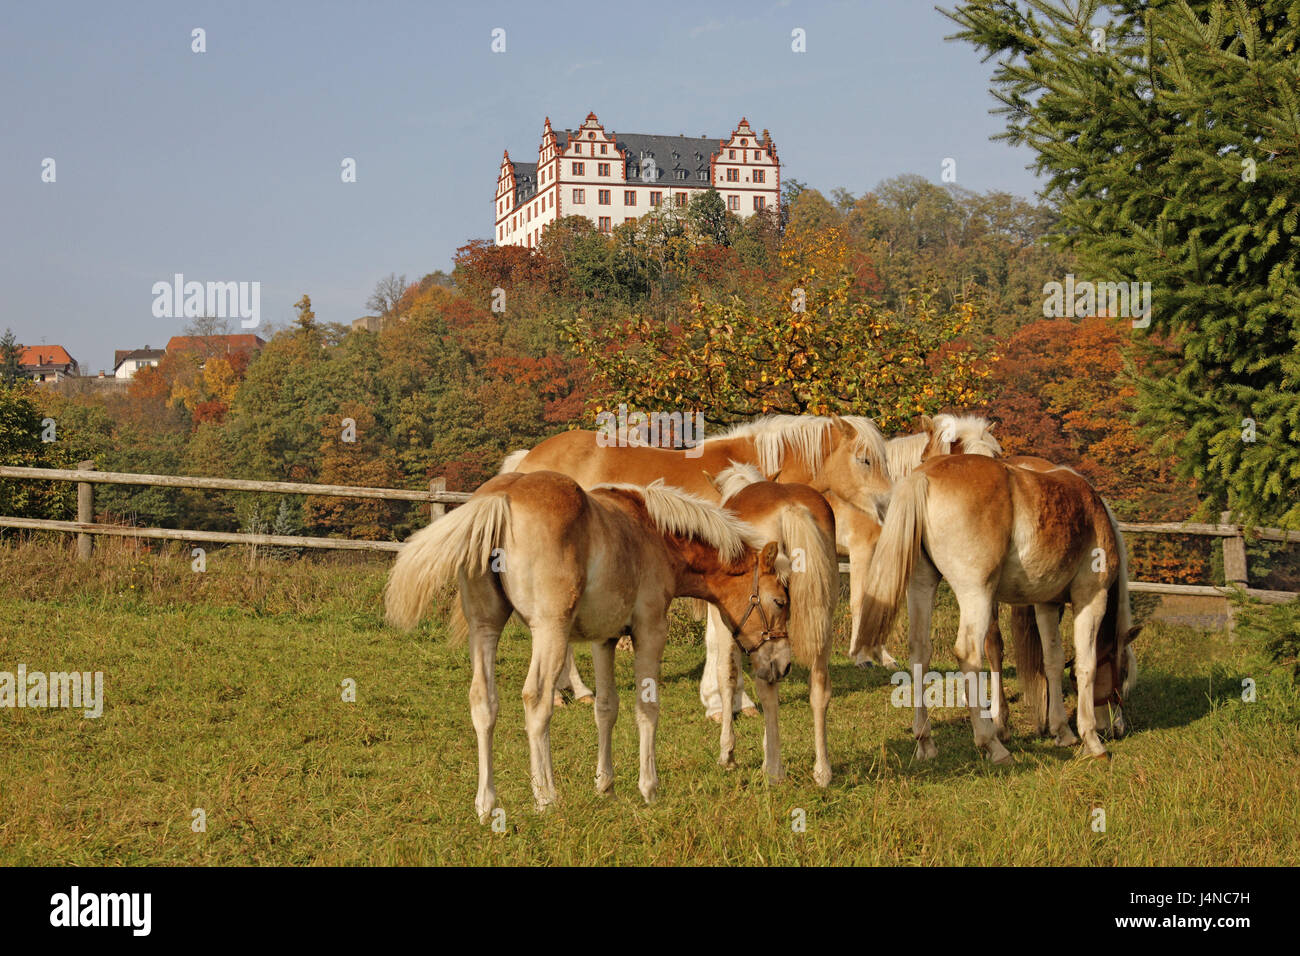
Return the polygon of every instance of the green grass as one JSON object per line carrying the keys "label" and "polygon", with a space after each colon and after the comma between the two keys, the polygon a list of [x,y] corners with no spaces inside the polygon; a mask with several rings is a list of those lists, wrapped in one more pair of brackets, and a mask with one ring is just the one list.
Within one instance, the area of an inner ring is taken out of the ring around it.
{"label": "green grass", "polygon": [[[659,743],[660,800],[647,808],[638,794],[630,654],[617,654],[621,707],[615,735],[616,794],[606,799],[594,795],[595,731],[591,707],[577,704],[555,712],[551,738],[561,803],[542,816],[532,809],[520,695],[530,649],[525,630],[512,624],[502,642],[496,759],[505,833],[480,825],[475,817],[476,751],[467,702],[469,671],[465,648],[448,647],[436,621],[407,636],[382,625],[379,604],[387,562],[361,559],[250,563],[242,549],[211,553],[201,576],[180,553],[136,556],[127,546],[102,547],[90,569],[78,567],[67,544],[2,542],[0,546],[0,670],[103,670],[107,703],[98,721],[67,711],[0,709],[0,864],[852,864],[1295,865],[1297,861],[1300,703],[1286,667],[1269,662],[1259,643],[1150,623],[1137,646],[1143,669],[1130,703],[1131,735],[1113,744],[1111,762],[1088,760],[1028,734],[1026,715],[1013,695],[1014,765],[999,769],[977,759],[964,713],[934,711],[938,761],[913,761],[909,711],[892,708],[886,672],[857,670],[840,654],[833,663],[830,741],[835,780],[824,790],[814,786],[807,674],[797,667],[781,688],[784,754],[791,779],[769,787],[761,771],[761,722],[739,721],[736,770],[716,766],[717,726],[705,720],[696,694],[704,656],[689,622],[676,622],[663,670]],[[949,602],[936,615],[936,669],[949,669],[956,614]],[[1245,676],[1257,681],[1257,703],[1240,701]],[[207,832],[191,831],[192,809],[206,810]],[[1090,828],[1094,806],[1106,811],[1105,833]],[[342,701],[343,679],[356,680],[357,702]],[[796,809],[806,815],[806,832],[791,827]],[[590,681],[590,655],[580,648],[578,657]]]}

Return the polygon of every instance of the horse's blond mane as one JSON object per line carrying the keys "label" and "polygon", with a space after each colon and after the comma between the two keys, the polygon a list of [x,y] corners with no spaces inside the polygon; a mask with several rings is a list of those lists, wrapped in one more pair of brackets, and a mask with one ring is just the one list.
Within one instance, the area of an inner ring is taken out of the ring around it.
{"label": "horse's blond mane", "polygon": [[[733,427],[722,433],[705,439],[702,443],[740,438],[753,440],[760,471],[767,476],[774,475],[782,469],[787,451],[796,454],[812,472],[821,469],[828,452],[827,436],[836,419],[826,416],[796,415],[767,415]],[[885,441],[872,419],[862,416],[842,416],[841,420],[851,425],[857,435],[853,451],[857,456],[867,458],[872,467],[885,467]]]}
{"label": "horse's blond mane", "polygon": [[[892,438],[886,444],[888,473],[892,481],[898,481],[919,467],[931,442],[936,440],[942,454],[949,454],[953,443],[960,440],[964,453],[996,458],[1003,456],[1002,448],[990,431],[991,426],[986,418],[970,415],[953,415],[944,413],[933,417],[931,430]],[[953,436],[948,440],[943,440],[945,435]]]}
{"label": "horse's blond mane", "polygon": [[662,478],[646,486],[623,483],[606,483],[595,486],[592,490],[613,489],[632,493],[642,498],[651,521],[660,532],[698,539],[716,549],[723,561],[729,563],[739,560],[749,547],[760,551],[764,544],[757,532],[730,511],[678,488],[665,485]]}
{"label": "horse's blond mane", "polygon": [[892,481],[897,481],[914,471],[922,462],[924,453],[930,442],[931,436],[928,431],[891,438],[886,444],[888,474]]}
{"label": "horse's blond mane", "polygon": [[714,478],[714,483],[724,504],[744,487],[767,480],[762,473],[755,465],[731,460],[729,467],[719,472]]}
{"label": "horse's blond mane", "polygon": [[987,419],[980,416],[941,414],[934,417],[935,428],[942,434],[946,432],[961,440],[965,454],[982,455],[989,457],[1001,457],[1003,453],[1001,446],[991,432],[991,425]]}

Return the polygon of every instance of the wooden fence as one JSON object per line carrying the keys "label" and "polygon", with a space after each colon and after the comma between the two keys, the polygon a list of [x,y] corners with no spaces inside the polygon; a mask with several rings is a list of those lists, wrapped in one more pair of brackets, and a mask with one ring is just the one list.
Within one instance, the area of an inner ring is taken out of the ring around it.
{"label": "wooden fence", "polygon": [[[445,507],[469,500],[469,493],[445,491],[445,478],[431,480],[428,491],[232,479],[156,475],[94,471],[92,461],[85,461],[75,470],[0,466],[0,478],[30,479],[75,482],[78,488],[77,521],[64,521],[0,516],[0,527],[77,533],[79,560],[91,559],[94,535],[113,535],[164,540],[339,550],[398,551],[401,542],[248,533],[212,532],[102,524],[94,522],[94,485],[115,484],[425,502],[429,503],[431,518],[445,513]],[[1191,596],[1225,597],[1238,587],[1252,598],[1268,603],[1287,603],[1300,596],[1295,592],[1249,588],[1246,548],[1247,533],[1254,539],[1284,542],[1300,542],[1300,532],[1261,527],[1248,531],[1228,521],[1228,513],[1223,513],[1220,524],[1119,522],[1124,533],[1172,534],[1222,537],[1225,578],[1231,587],[1130,581],[1130,591]],[[848,564],[841,564],[841,571],[847,572]]]}

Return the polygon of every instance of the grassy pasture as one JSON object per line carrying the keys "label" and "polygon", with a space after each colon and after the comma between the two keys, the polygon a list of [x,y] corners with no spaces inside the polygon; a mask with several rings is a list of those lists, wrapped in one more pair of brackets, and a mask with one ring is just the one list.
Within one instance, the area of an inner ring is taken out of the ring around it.
{"label": "grassy pasture", "polygon": [[[1131,735],[1113,744],[1111,762],[1089,760],[1030,736],[1011,670],[1014,766],[999,769],[977,759],[964,711],[934,711],[938,761],[913,761],[909,711],[891,707],[888,674],[835,659],[829,737],[835,778],[825,791],[814,786],[807,674],[797,667],[780,691],[787,783],[769,787],[761,772],[761,721],[739,721],[736,770],[716,766],[717,727],[704,719],[697,694],[704,656],[695,624],[676,620],[663,671],[659,741],[660,800],[648,808],[637,793],[631,655],[619,652],[620,717],[615,734],[616,795],[594,795],[595,730],[591,707],[576,704],[555,712],[552,743],[561,803],[542,817],[532,810],[520,689],[530,654],[526,631],[512,622],[502,643],[499,672],[502,700],[496,747],[498,792],[506,814],[505,833],[479,825],[473,811],[477,756],[467,702],[469,667],[464,647],[448,647],[438,620],[407,636],[382,625],[380,605],[387,560],[363,557],[251,562],[244,548],[210,552],[206,573],[192,573],[187,553],[147,554],[120,542],[101,542],[92,566],[77,566],[70,541],[0,542],[0,671],[103,670],[107,703],[98,721],[67,711],[0,708],[0,864],[206,864],[853,864],[1296,865],[1300,824],[1300,701],[1288,674],[1248,641],[1155,622],[1139,638],[1140,682],[1131,700]],[[949,597],[936,615],[936,669],[950,669],[957,614]],[[1241,702],[1242,679],[1256,681],[1257,702]],[[206,833],[191,830],[192,809],[206,811]],[[356,680],[357,702],[342,701],[343,679]],[[1105,833],[1091,828],[1096,807],[1105,810]],[[580,648],[578,657],[590,681],[590,656]]]}

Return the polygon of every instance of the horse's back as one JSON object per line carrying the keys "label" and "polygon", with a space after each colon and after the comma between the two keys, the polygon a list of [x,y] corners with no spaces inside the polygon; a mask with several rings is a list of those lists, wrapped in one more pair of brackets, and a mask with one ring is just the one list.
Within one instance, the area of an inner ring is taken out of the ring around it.
{"label": "horse's back", "polygon": [[520,472],[554,471],[570,476],[587,490],[601,483],[617,482],[645,485],[662,478],[666,483],[715,501],[718,496],[708,480],[700,457],[681,450],[639,445],[617,445],[600,442],[598,433],[590,430],[575,430],[558,434],[541,442],[520,461],[516,470]]}

